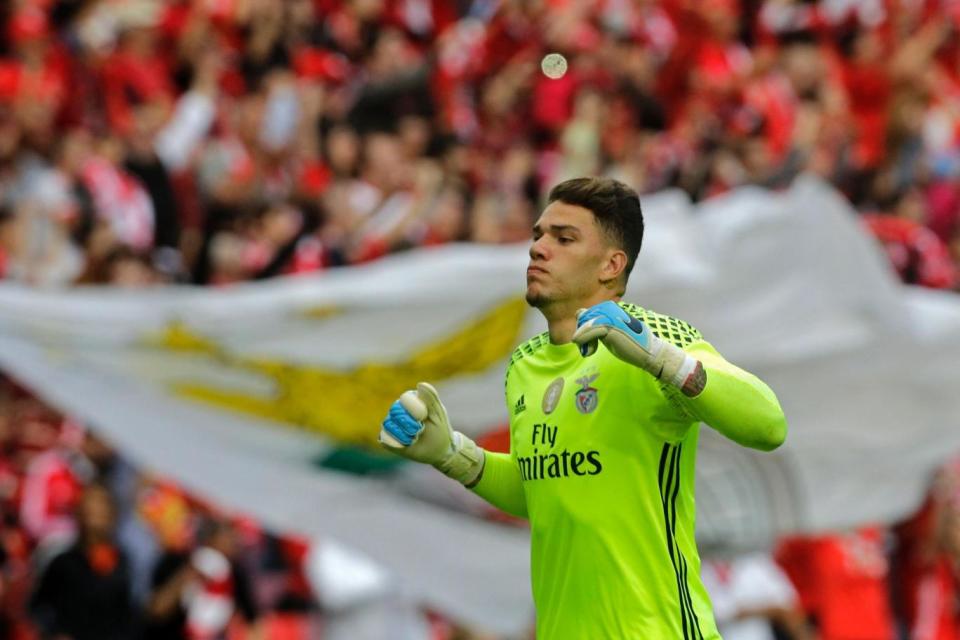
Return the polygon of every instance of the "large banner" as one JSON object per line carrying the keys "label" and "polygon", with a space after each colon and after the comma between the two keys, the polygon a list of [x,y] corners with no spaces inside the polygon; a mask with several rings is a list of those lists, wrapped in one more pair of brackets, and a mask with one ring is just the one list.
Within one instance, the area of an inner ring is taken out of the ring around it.
{"label": "large banner", "polygon": [[[80,289],[50,292],[0,284],[0,366],[56,406],[85,420],[141,465],[172,477],[202,495],[260,518],[270,526],[347,543],[389,569],[406,592],[460,618],[500,632],[514,632],[531,622],[526,530],[465,515],[477,509],[466,494],[437,474],[381,454],[374,443],[384,411],[400,392],[425,379],[437,385],[456,427],[476,437],[503,427],[507,419],[503,398],[503,368],[515,344],[545,328],[542,318],[523,303],[526,247],[450,246],[395,256],[361,267],[222,289],[175,287],[143,291]],[[626,299],[692,323],[730,360],[764,378],[778,394],[791,424],[787,444],[771,455],[741,449],[704,427],[698,464],[698,536],[705,547],[746,548],[768,545],[777,533],[834,529],[900,518],[916,506],[936,465],[960,448],[960,297],[899,286],[873,241],[862,232],[854,213],[827,185],[808,177],[783,194],[748,188],[693,208],[678,192],[643,198],[648,233]]]}

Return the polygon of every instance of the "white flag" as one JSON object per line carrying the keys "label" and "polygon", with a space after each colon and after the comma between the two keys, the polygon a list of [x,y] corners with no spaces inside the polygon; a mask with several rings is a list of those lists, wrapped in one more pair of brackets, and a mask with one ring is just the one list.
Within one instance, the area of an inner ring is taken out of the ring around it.
{"label": "white flag", "polygon": [[[89,422],[132,458],[209,498],[258,517],[268,526],[340,540],[390,569],[409,593],[459,618],[499,632],[514,632],[532,623],[526,529],[482,521],[411,496],[411,482],[396,482],[401,460],[382,455],[374,443],[381,419],[395,396],[422,379],[436,383],[456,427],[474,436],[504,427],[503,370],[514,346],[546,325],[522,300],[527,247],[451,246],[393,256],[369,265],[223,289],[176,287],[142,291],[80,289],[52,292],[0,285],[0,366],[58,407]],[[783,194],[747,188],[693,208],[681,194],[667,193],[642,198],[648,232],[625,299],[690,322],[729,360],[761,377],[777,392],[789,421],[788,443],[772,454],[745,450],[703,428],[697,472],[698,536],[703,544],[745,548],[767,545],[780,533],[836,529],[900,518],[916,507],[933,467],[960,448],[960,394],[955,393],[960,359],[960,297],[901,286],[848,205],[825,184],[808,177]],[[433,473],[434,483],[445,492],[452,483]]]}

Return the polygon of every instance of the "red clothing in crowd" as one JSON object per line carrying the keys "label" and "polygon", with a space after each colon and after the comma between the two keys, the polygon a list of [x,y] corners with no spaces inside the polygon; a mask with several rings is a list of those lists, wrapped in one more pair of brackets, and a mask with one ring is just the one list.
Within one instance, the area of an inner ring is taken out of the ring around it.
{"label": "red clothing in crowd", "polygon": [[[960,186],[954,181],[941,181],[930,184],[925,193],[926,199],[926,207],[928,212],[927,227],[932,231],[945,243],[949,243],[954,233],[960,231]],[[957,135],[960,137],[960,130]]]}
{"label": "red clothing in crowd", "polygon": [[897,569],[894,580],[901,609],[900,614],[912,640],[960,640],[960,613],[955,595],[959,586],[957,578],[949,560],[943,553],[938,551],[935,528],[939,514],[931,495],[914,516],[896,528],[897,544],[895,559]]}
{"label": "red clothing in crowd", "polygon": [[42,540],[50,536],[69,536],[75,532],[74,510],[79,500],[82,488],[80,480],[63,454],[55,449],[40,454],[32,460],[23,479],[20,500],[20,520],[25,530],[36,540]]}
{"label": "red clothing in crowd", "polygon": [[6,99],[15,99],[31,103],[49,105],[56,112],[67,97],[67,57],[60,46],[50,40],[51,31],[49,22],[43,6],[27,6],[13,13],[8,22],[6,32],[7,42],[15,48],[28,44],[40,45],[44,47],[39,59],[33,64],[28,63],[25,58],[18,56],[16,60],[4,61],[0,70],[0,96]]}
{"label": "red clothing in crowd", "polygon": [[139,57],[119,50],[105,63],[102,73],[107,114],[112,128],[121,133],[128,131],[132,124],[132,112],[131,97],[135,96],[139,101],[148,102],[156,100],[172,100],[174,93],[169,66],[161,56]]}
{"label": "red clothing in crowd", "polygon": [[797,106],[796,96],[788,80],[780,74],[770,74],[765,77],[752,81],[744,90],[744,102],[762,116],[765,135],[772,153],[780,161],[788,150],[791,143],[796,122]]}
{"label": "red clothing in crowd", "polygon": [[854,150],[854,159],[859,167],[875,167],[886,157],[886,141],[890,99],[893,91],[893,87],[888,68],[889,61],[885,58],[870,62],[854,62],[840,58],[842,83],[846,89],[856,130],[856,142]]}
{"label": "red clothing in crowd", "polygon": [[44,60],[43,64],[35,69],[20,62],[14,61],[4,61],[0,67],[0,99],[17,99],[25,102],[52,105],[55,113],[67,98],[67,63],[63,56],[57,53],[50,53]]}
{"label": "red clothing in crowd", "polygon": [[117,238],[129,246],[139,249],[145,250],[152,246],[154,239],[154,210],[152,201],[140,182],[131,174],[102,157],[92,156],[86,159],[81,170],[81,180],[89,191],[100,218],[108,221]]}
{"label": "red clothing in crowd", "polygon": [[785,539],[778,548],[776,558],[796,587],[804,612],[816,621],[820,640],[893,640],[895,636],[887,582],[889,569],[883,546],[883,531],[875,527],[868,527],[849,534],[815,537],[796,537]]}
{"label": "red clothing in crowd", "polygon": [[952,289],[957,283],[957,272],[946,246],[935,233],[928,228],[908,219],[876,214],[865,214],[862,219],[871,232],[883,245],[891,262],[904,282],[933,288]]}
{"label": "red clothing in crowd", "polygon": [[960,459],[953,458],[941,467],[922,506],[914,515],[894,529],[896,539],[894,584],[900,608],[899,614],[909,632],[909,640],[960,640],[960,602],[957,598],[960,581],[955,565],[945,548],[951,529],[948,517],[960,503],[957,481],[960,477]]}
{"label": "red clothing in crowd", "polygon": [[960,640],[960,621],[956,596],[958,584],[953,568],[948,559],[941,557],[937,562],[921,573],[917,574],[910,590],[907,594],[907,600],[911,615],[908,619],[910,640]]}

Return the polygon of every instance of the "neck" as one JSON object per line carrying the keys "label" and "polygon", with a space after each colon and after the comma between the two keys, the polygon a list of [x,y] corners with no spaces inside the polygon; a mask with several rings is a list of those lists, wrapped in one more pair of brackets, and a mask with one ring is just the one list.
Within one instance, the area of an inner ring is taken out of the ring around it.
{"label": "neck", "polygon": [[609,291],[601,290],[588,298],[570,302],[559,302],[541,307],[540,310],[547,321],[550,340],[552,344],[558,345],[570,343],[577,327],[577,310],[588,308],[605,301],[610,300],[618,301],[621,297],[614,295]]}

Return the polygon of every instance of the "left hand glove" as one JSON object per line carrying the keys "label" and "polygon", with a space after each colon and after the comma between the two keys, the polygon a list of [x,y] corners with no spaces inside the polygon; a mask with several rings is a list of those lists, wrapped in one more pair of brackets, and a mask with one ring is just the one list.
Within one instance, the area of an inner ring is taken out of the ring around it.
{"label": "left hand glove", "polygon": [[427,382],[420,382],[415,391],[406,391],[390,408],[388,414],[382,424],[379,440],[382,446],[394,453],[412,460],[432,465],[446,475],[468,486],[476,482],[482,472],[485,459],[483,450],[471,439],[452,428],[448,415],[435,388]]}
{"label": "left hand glove", "polygon": [[579,345],[582,356],[587,357],[597,351],[599,341],[616,357],[648,372],[658,379],[681,390],[700,362],[676,346],[654,335],[642,321],[632,316],[613,301],[606,301],[587,309],[581,309],[578,313],[577,329],[571,339]]}

